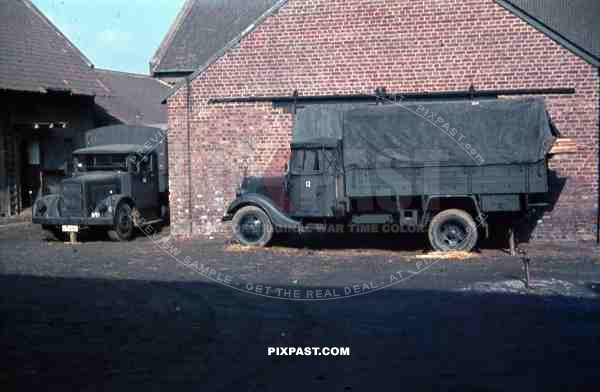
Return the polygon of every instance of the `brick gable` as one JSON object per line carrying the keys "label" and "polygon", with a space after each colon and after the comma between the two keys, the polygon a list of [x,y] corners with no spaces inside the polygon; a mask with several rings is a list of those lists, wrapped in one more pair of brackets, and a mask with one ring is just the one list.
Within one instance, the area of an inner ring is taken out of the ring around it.
{"label": "brick gable", "polygon": [[[557,207],[536,230],[536,237],[592,239],[597,205],[598,113],[598,70],[490,0],[435,0],[417,1],[377,0],[291,0],[276,13],[270,16],[235,47],[198,75],[191,83],[192,114],[190,123],[192,143],[192,171],[195,179],[192,194],[192,209],[196,233],[214,230],[225,206],[234,197],[235,180],[242,175],[235,164],[225,163],[225,156],[236,156],[229,151],[239,151],[242,136],[254,140],[257,151],[248,168],[249,173],[262,174],[269,167],[267,158],[288,147],[293,116],[268,104],[226,104],[207,106],[208,99],[235,96],[290,95],[296,89],[303,95],[317,95],[371,93],[379,85],[391,92],[411,92],[465,90],[473,85],[478,89],[507,89],[573,87],[577,92],[574,96],[546,96],[550,112],[558,128],[564,136],[577,139],[579,150],[576,154],[560,156],[550,161],[564,185]],[[187,171],[186,87],[168,99],[169,123],[173,130],[170,136],[172,208],[175,233],[186,233],[189,206]],[[222,157],[214,157],[214,150],[224,150]],[[281,158],[275,166],[282,170]]]}

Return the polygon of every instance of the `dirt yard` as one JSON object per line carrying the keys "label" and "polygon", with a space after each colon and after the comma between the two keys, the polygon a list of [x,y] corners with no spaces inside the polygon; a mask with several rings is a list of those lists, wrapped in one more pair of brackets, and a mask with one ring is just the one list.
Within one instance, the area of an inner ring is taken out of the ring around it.
{"label": "dirt yard", "polygon": [[[139,237],[132,243],[112,243],[93,238],[78,245],[42,241],[38,227],[20,223],[0,227],[0,338],[2,390],[122,390],[293,391],[371,391],[376,389],[482,391],[519,390],[558,390],[597,391],[600,386],[600,300],[600,257],[594,244],[534,244],[525,247],[531,260],[532,289],[525,288],[521,261],[500,249],[484,249],[472,255],[434,255],[423,253],[419,243],[389,239],[311,240],[307,245],[290,239],[263,250],[248,250],[223,239],[171,240],[166,232],[153,238]],[[268,347],[350,347],[350,356],[268,356]]]}

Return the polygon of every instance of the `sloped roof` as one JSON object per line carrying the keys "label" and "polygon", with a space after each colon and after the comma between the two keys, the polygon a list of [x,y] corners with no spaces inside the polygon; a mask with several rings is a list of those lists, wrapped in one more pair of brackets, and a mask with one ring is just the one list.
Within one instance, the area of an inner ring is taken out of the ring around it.
{"label": "sloped roof", "polygon": [[276,4],[278,0],[187,0],[161,45],[150,62],[151,74],[166,72],[193,72],[207,62],[233,39],[242,33],[248,28],[263,14]]}
{"label": "sloped roof", "polygon": [[67,91],[73,94],[92,96],[102,92],[102,88],[96,77],[91,62],[28,0],[0,0],[0,89],[44,93],[54,90],[59,91]]}
{"label": "sloped roof", "polygon": [[105,87],[106,93],[96,96],[95,102],[104,109],[111,116],[129,125],[158,125],[167,123],[167,116],[166,107],[160,103],[164,96],[169,93],[171,89],[169,85],[146,75],[135,74],[101,69],[97,69],[96,74]]}
{"label": "sloped roof", "polygon": [[600,65],[600,1],[596,0],[495,0],[501,5],[513,12],[563,45],[596,66]]}

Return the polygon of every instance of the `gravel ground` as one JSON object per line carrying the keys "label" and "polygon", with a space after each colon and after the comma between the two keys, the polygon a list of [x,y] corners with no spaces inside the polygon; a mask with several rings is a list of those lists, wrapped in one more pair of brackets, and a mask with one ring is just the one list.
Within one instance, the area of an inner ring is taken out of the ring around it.
{"label": "gravel ground", "polygon": [[[600,386],[600,300],[600,270],[598,248],[591,244],[536,244],[525,247],[531,260],[532,289],[524,287],[521,262],[498,249],[483,249],[472,257],[439,260],[420,251],[422,244],[413,238],[400,242],[393,238],[313,238],[305,244],[293,239],[278,242],[272,249],[248,250],[222,239],[171,240],[166,232],[125,244],[105,242],[93,237],[78,246],[42,241],[39,228],[26,224],[0,225],[0,384],[3,390],[147,390],[282,391],[357,391],[387,388],[414,390],[496,391],[503,390],[598,390]],[[267,347],[350,347],[350,356],[267,356]],[[322,301],[306,301],[309,291],[316,298],[320,290]]]}

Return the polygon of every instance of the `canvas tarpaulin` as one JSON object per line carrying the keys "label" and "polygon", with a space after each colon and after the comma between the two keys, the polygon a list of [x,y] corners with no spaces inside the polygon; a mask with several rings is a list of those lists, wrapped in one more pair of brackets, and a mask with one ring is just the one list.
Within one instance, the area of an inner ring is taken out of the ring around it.
{"label": "canvas tarpaulin", "polygon": [[309,140],[323,138],[331,138],[342,139],[343,133],[343,115],[346,111],[363,107],[367,107],[373,104],[361,103],[327,103],[325,104],[315,104],[307,105],[297,111],[294,120],[293,141],[297,143],[301,143]]}
{"label": "canvas tarpaulin", "polygon": [[442,166],[474,166],[535,163],[545,159],[555,139],[543,100],[531,98],[518,100],[495,100],[416,103],[398,103],[382,105],[368,105],[337,112],[342,116],[344,163],[345,167],[366,168],[437,165]]}

